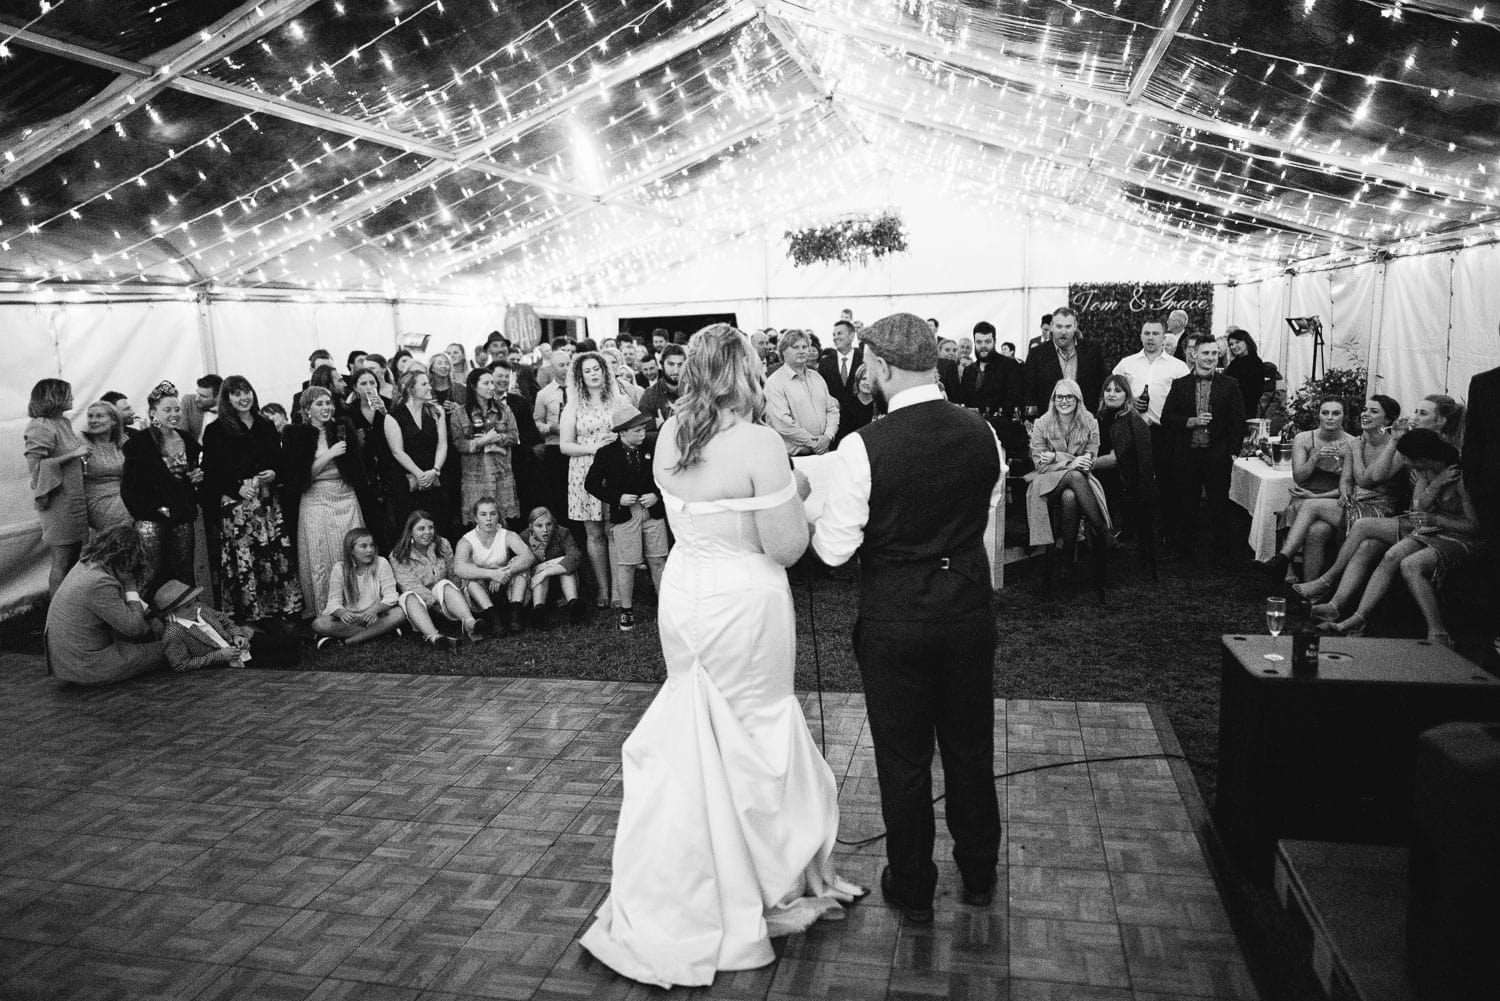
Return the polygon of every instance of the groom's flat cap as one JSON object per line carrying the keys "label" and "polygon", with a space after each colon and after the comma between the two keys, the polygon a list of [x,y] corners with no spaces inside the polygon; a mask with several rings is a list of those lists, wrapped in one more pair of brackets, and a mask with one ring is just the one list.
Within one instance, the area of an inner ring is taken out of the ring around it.
{"label": "groom's flat cap", "polygon": [[936,367],[938,359],[936,336],[924,319],[910,313],[897,313],[877,320],[861,331],[861,342],[872,347],[879,357],[896,368],[916,372],[930,371]]}

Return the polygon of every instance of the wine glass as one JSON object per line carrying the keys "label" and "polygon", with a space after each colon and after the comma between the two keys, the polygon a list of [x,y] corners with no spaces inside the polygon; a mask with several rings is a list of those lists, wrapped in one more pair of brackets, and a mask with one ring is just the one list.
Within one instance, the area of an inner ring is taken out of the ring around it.
{"label": "wine glass", "polygon": [[[1267,599],[1265,612],[1268,631],[1273,638],[1273,647],[1275,639],[1279,637],[1284,628],[1286,609],[1286,599],[1277,597],[1272,597]],[[1274,662],[1280,662],[1285,659],[1282,655],[1272,652],[1264,655],[1264,659]]]}

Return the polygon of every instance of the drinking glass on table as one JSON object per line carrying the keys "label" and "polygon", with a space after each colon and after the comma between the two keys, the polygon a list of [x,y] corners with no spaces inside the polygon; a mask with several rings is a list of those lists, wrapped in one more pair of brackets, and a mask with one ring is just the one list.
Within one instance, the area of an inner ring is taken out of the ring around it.
{"label": "drinking glass on table", "polygon": [[[1277,597],[1267,598],[1265,615],[1268,631],[1273,638],[1273,647],[1275,639],[1279,637],[1284,628],[1286,609],[1286,599]],[[1279,662],[1285,660],[1282,655],[1272,652],[1264,655],[1264,659],[1274,662]]]}

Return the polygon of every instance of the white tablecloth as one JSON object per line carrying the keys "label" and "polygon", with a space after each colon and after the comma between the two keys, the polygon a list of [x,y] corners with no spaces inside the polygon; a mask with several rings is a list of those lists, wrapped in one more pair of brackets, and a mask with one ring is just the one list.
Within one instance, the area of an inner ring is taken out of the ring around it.
{"label": "white tablecloth", "polygon": [[1229,493],[1230,498],[1251,514],[1249,540],[1257,560],[1269,560],[1275,553],[1278,516],[1289,504],[1291,497],[1292,475],[1289,463],[1277,469],[1258,458],[1237,458],[1234,462]]}

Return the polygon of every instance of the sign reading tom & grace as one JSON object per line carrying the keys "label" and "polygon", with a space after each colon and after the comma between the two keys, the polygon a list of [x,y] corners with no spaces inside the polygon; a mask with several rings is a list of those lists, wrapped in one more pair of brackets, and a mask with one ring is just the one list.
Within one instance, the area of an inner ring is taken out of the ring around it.
{"label": "sign reading tom & grace", "polygon": [[1116,282],[1112,283],[1077,283],[1069,285],[1069,303],[1077,313],[1080,331],[1084,337],[1102,344],[1107,368],[1112,368],[1120,358],[1141,350],[1139,335],[1142,323],[1151,318],[1165,322],[1171,310],[1184,309],[1189,316],[1189,329],[1199,331],[1210,330],[1213,301],[1213,286],[1206,282],[1177,283],[1171,282],[1145,283]]}

